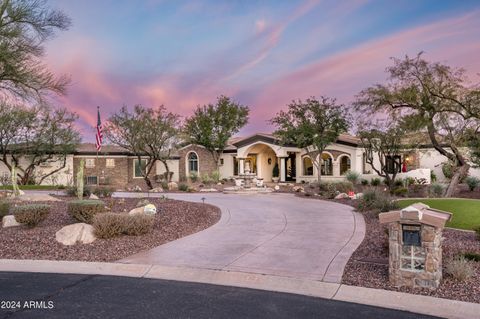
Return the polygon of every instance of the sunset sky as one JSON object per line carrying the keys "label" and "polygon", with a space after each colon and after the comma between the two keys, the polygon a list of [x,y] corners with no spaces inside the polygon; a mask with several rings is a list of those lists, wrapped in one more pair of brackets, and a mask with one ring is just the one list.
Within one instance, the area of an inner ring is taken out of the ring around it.
{"label": "sunset sky", "polygon": [[218,95],[224,94],[251,108],[251,122],[242,130],[241,135],[272,130],[266,121],[293,99],[324,95],[334,97],[347,105],[361,89],[385,80],[384,68],[391,64],[390,57],[400,57],[425,51],[427,59],[466,68],[471,78],[479,82],[480,64],[480,1],[400,1],[370,1],[366,0],[326,1],[202,1],[183,1],[151,0],[139,1],[81,0],[56,0],[49,2],[52,7],[62,10],[72,18],[73,26],[48,43],[46,62],[58,74],[66,73],[71,76],[72,82],[67,96],[57,102],[80,114],[79,126],[86,141],[93,141],[97,104],[105,118],[123,105],[141,104],[148,106],[164,105],[171,111],[187,117],[197,105],[215,101]]}

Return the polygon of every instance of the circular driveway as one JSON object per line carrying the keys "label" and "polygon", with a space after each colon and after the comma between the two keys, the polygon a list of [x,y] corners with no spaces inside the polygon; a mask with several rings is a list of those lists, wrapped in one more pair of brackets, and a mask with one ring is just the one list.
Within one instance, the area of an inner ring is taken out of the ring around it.
{"label": "circular driveway", "polygon": [[[340,283],[344,268],[350,256],[364,238],[365,228],[363,217],[348,206],[331,202],[297,197],[292,194],[239,195],[212,193],[198,194],[167,194],[168,198],[191,201],[200,201],[205,197],[205,202],[220,207],[223,215],[218,223],[203,231],[134,255],[120,261],[124,263],[135,263],[235,271],[291,277]],[[134,193],[117,193],[116,196],[142,196]]]}

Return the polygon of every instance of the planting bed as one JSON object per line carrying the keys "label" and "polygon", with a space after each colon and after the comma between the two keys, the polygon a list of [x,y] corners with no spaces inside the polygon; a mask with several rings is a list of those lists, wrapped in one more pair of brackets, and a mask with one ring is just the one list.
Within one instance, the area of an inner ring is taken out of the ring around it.
{"label": "planting bed", "polygon": [[[47,219],[34,228],[23,226],[7,228],[0,228],[0,259],[37,259],[60,260],[95,261],[115,261],[137,253],[202,230],[215,224],[220,219],[220,211],[217,207],[206,204],[173,200],[153,199],[149,201],[157,207],[158,213],[155,218],[155,223],[152,232],[141,236],[122,236],[110,239],[98,239],[91,244],[79,244],[71,246],[65,246],[55,241],[55,233],[64,226],[77,222],[66,213],[67,200],[47,203],[51,206],[51,211]],[[111,207],[111,212],[127,212],[136,206],[139,199],[128,198],[124,199],[124,203],[118,198],[104,200],[106,206]]]}

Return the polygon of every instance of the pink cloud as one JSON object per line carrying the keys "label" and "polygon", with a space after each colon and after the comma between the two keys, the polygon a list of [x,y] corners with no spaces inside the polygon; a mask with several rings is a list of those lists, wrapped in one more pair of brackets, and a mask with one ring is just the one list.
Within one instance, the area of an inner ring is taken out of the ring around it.
{"label": "pink cloud", "polygon": [[269,118],[293,99],[300,98],[304,99],[312,95],[328,95],[338,97],[341,102],[347,103],[362,89],[377,82],[382,82],[386,79],[385,68],[391,64],[390,57],[400,57],[406,54],[414,55],[424,49],[427,53],[426,57],[431,60],[440,60],[456,66],[465,66],[472,74],[480,72],[480,63],[476,57],[480,56],[480,45],[476,40],[475,30],[480,30],[480,12],[474,12],[464,16],[441,21],[399,32],[393,35],[378,39],[318,60],[284,76],[264,88],[254,101],[255,109],[255,118]]}

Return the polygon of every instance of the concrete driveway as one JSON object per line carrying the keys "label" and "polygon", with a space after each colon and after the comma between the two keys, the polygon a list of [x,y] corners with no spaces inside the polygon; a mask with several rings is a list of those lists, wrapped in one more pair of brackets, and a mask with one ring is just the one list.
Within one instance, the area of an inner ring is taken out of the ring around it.
{"label": "concrete driveway", "polygon": [[[351,207],[327,201],[299,198],[290,194],[244,195],[216,194],[167,194],[169,198],[191,201],[200,201],[203,196],[206,202],[220,207],[222,211],[221,220],[213,226],[203,231],[134,255],[119,262],[126,263],[158,264],[159,265],[227,270],[309,279],[339,283],[348,259],[364,238],[365,228],[363,217],[353,211]],[[115,196],[142,196],[139,194],[119,194]]]}

